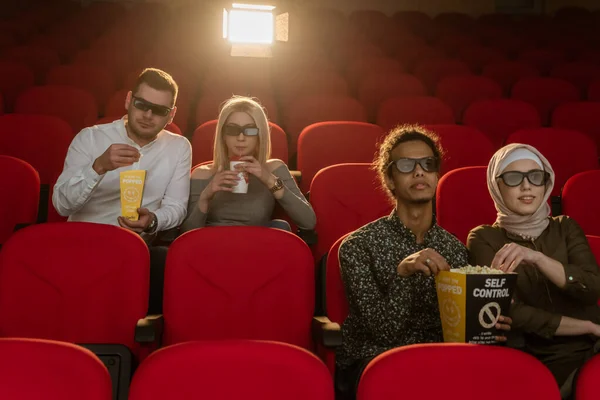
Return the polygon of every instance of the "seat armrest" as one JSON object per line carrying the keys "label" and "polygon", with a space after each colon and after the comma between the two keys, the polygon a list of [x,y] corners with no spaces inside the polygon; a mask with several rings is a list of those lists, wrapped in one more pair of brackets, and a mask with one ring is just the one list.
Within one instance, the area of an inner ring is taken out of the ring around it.
{"label": "seat armrest", "polygon": [[312,321],[312,333],[315,344],[323,346],[330,349],[335,349],[341,346],[342,342],[342,334],[340,324],[330,321],[328,317],[324,316],[315,316]]}
{"label": "seat armrest", "polygon": [[164,325],[164,319],[162,315],[149,315],[142,319],[138,320],[135,331],[135,342],[142,344],[160,344],[162,340],[162,337]]}

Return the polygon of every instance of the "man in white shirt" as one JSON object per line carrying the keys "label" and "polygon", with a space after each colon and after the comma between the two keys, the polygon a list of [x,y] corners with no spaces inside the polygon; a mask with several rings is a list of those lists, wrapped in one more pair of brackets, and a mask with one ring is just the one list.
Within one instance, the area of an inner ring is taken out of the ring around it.
{"label": "man in white shirt", "polygon": [[[55,186],[52,199],[54,207],[61,216],[68,216],[68,221],[81,221],[117,225],[148,237],[159,231],[163,231],[179,226],[186,216],[190,182],[191,158],[191,145],[186,138],[164,130],[165,126],[172,121],[176,111],[175,103],[178,90],[177,84],[169,74],[157,69],[149,68],[140,74],[132,91],[128,93],[125,103],[127,115],[121,119],[108,124],[99,125],[83,129],[73,140],[68,151],[63,171]],[[120,172],[135,169],[146,170],[146,175],[141,208],[138,209],[139,219],[135,221],[121,217]],[[160,312],[162,300],[162,284],[166,248],[151,247],[151,285],[150,312]]]}

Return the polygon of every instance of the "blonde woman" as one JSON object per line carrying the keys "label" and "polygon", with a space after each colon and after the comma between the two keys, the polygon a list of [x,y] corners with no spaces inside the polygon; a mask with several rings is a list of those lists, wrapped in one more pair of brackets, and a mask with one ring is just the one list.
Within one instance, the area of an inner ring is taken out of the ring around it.
{"label": "blonde woman", "polygon": [[[187,217],[182,226],[182,232],[206,226],[246,225],[251,226],[270,226],[289,230],[289,225],[284,221],[270,219],[277,201],[299,228],[309,230],[314,228],[316,221],[315,213],[299,189],[285,164],[279,159],[269,159],[271,148],[268,120],[262,106],[252,98],[236,96],[228,100],[222,107],[216,129],[212,164],[199,167],[192,173],[190,194]],[[244,172],[248,178],[248,193],[233,193],[233,187],[238,183],[238,172]],[[233,159],[244,162],[235,166],[235,170],[230,170],[230,162]]]}

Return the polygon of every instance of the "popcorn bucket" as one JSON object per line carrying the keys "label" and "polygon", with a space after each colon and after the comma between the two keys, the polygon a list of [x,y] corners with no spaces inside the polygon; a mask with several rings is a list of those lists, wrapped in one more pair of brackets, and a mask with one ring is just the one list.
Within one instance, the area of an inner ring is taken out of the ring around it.
{"label": "popcorn bucket", "polygon": [[139,219],[139,215],[137,210],[141,207],[146,173],[146,170],[132,170],[120,172],[121,209],[122,216],[130,220],[134,220],[135,221]]}
{"label": "popcorn bucket", "polygon": [[440,314],[445,342],[455,342],[481,344],[496,344],[496,336],[504,334],[496,329],[495,326],[500,316],[508,316],[518,274],[512,273],[506,273],[486,267],[469,267],[440,272],[436,278],[436,284]]}

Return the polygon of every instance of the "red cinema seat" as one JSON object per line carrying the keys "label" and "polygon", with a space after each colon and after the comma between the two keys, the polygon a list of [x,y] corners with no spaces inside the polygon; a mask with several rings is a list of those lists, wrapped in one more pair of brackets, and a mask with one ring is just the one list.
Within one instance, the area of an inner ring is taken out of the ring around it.
{"label": "red cinema seat", "polygon": [[88,350],[72,344],[47,340],[11,339],[0,339],[0,351],[8,362],[0,363],[0,397],[7,399],[34,400],[40,399],[53,400],[112,400],[110,375],[101,361]]}
{"label": "red cinema seat", "polygon": [[49,70],[54,67],[60,64],[60,59],[56,51],[49,48],[43,47],[23,45],[5,49],[2,53],[1,58],[6,61],[17,62],[27,64],[32,70],[35,76],[36,82],[41,83]]}
{"label": "red cinema seat", "polygon": [[[461,242],[466,243],[469,232],[478,226],[485,224],[493,224],[496,219],[496,209],[487,189],[486,166],[474,166],[461,168],[448,172],[439,181],[436,194],[436,213],[437,223],[443,228],[458,238]],[[456,209],[466,210],[460,214]]]}
{"label": "red cinema seat", "polygon": [[561,104],[580,100],[580,94],[577,88],[569,82],[553,78],[534,77],[522,79],[514,85],[512,89],[511,98],[525,101],[533,105],[538,110],[543,125],[549,125],[551,114],[555,108]]}
{"label": "red cinema seat", "polygon": [[598,151],[595,142],[590,137],[583,133],[575,131],[555,128],[539,128],[537,129],[526,129],[518,131],[510,135],[507,139],[507,144],[514,143],[522,143],[531,145],[541,152],[548,160],[552,167],[555,173],[555,182],[552,196],[559,196],[563,186],[569,178],[578,173],[588,170],[598,169]]}
{"label": "red cinema seat", "polygon": [[372,170],[371,164],[363,163],[350,163],[330,166],[319,171],[312,180],[310,191],[310,200],[317,218],[317,223],[315,229],[318,235],[318,240],[313,252],[316,260],[319,261],[323,255],[327,253],[335,241],[344,235],[376,219],[389,214],[393,208],[386,192],[382,189],[376,172]]}
{"label": "red cinema seat", "polygon": [[541,121],[540,116],[535,107],[525,101],[506,99],[494,99],[492,100],[484,100],[473,103],[468,107],[463,116],[463,124],[467,126],[473,127],[486,134],[492,141],[495,148],[500,148],[510,134],[520,129],[536,128],[541,126]]}
{"label": "red cinema seat", "polygon": [[374,121],[376,117],[377,110],[381,103],[389,98],[406,96],[407,97],[426,96],[427,92],[426,88],[417,78],[412,75],[406,74],[391,74],[371,74],[366,76],[360,83],[358,89],[358,100],[365,106],[369,120]]}
{"label": "red cinema seat", "polygon": [[129,400],[187,399],[197,398],[231,400],[235,399],[262,400],[306,400],[334,400],[332,379],[326,368],[318,358],[306,350],[283,343],[254,341],[227,341],[219,342],[203,341],[184,343],[159,350],[146,359],[140,366],[133,377]]}
{"label": "red cinema seat", "polygon": [[534,77],[539,76],[539,71],[533,66],[524,62],[518,61],[502,61],[491,63],[485,66],[482,71],[482,76],[490,78],[496,81],[502,87],[505,94],[509,94],[514,84],[522,78]]}
{"label": "red cinema seat", "polygon": [[561,200],[562,202],[562,213],[574,219],[581,227],[587,235],[591,235],[600,236],[600,209],[595,202],[589,202],[590,197],[596,199],[600,192],[600,170],[591,170],[578,173],[570,177],[566,182],[562,190]]}
{"label": "red cinema seat", "polygon": [[28,65],[22,63],[5,61],[0,61],[0,92],[4,103],[4,107],[7,112],[12,112],[17,98],[21,92],[33,86],[35,82],[34,73]]}
{"label": "red cinema seat", "polygon": [[18,114],[36,114],[53,116],[58,117],[69,123],[74,133],[77,133],[86,127],[92,126],[98,118],[98,109],[94,97],[86,91],[74,87],[54,85],[38,86],[30,88],[21,93],[17,99],[14,112]]}
{"label": "red cinema seat", "polygon": [[452,108],[436,97],[423,97],[412,97],[408,98],[396,97],[385,100],[380,106],[377,115],[377,124],[387,131],[401,124],[452,124],[456,121]]}
{"label": "red cinema seat", "polygon": [[0,247],[10,237],[17,226],[21,224],[34,224],[37,220],[39,197],[40,199],[40,180],[38,172],[29,164],[24,161],[13,157],[0,155],[0,187],[6,195],[0,198],[0,239]]}
{"label": "red cinema seat", "polygon": [[454,76],[442,79],[437,86],[435,96],[447,104],[453,109],[455,117],[457,123],[462,122],[463,114],[470,104],[480,100],[495,99],[502,97],[502,88],[496,82],[489,78],[478,76]]}
{"label": "red cinema seat", "polygon": [[430,60],[424,60],[417,63],[414,70],[414,75],[421,80],[431,93],[435,92],[435,89],[439,81],[446,77],[453,76],[471,75],[471,71],[467,65],[461,61],[449,59],[432,59]]}
{"label": "red cinema seat", "polygon": [[170,247],[166,263],[163,310],[165,321],[163,344],[167,345],[194,340],[211,340],[242,339],[273,340],[292,344],[308,349],[312,348],[310,328],[315,302],[314,281],[314,266],[309,247],[299,237],[283,230],[262,227],[240,226],[202,228],[187,232],[176,239]]}
{"label": "red cinema seat", "polygon": [[550,76],[555,78],[564,80],[569,82],[576,86],[579,89],[582,96],[586,96],[589,85],[596,79],[600,78],[600,66],[584,62],[572,62],[555,66],[550,72]]}
{"label": "red cinema seat", "polygon": [[557,128],[580,131],[587,134],[594,139],[600,149],[600,102],[593,102],[581,102],[565,103],[558,106],[554,111],[552,115],[552,127]]}
{"label": "red cinema seat", "polygon": [[331,165],[345,163],[367,163],[372,162],[377,151],[377,145],[384,135],[384,131],[379,126],[361,122],[322,122],[310,125],[303,130],[299,138],[298,147],[297,169],[302,172],[302,179],[300,183],[301,190],[306,193],[309,189],[313,178],[319,170]]}
{"label": "red cinema seat", "polygon": [[[405,346],[391,350],[375,358],[365,369],[358,387],[357,400],[394,399],[434,399],[443,398],[447,400],[475,400],[484,397],[488,400],[502,400],[508,398],[516,400],[528,400],[534,398],[550,400],[557,400],[561,399],[559,389],[550,371],[538,360],[522,351],[498,346],[481,346],[470,344],[439,343]],[[460,370],[468,371],[473,378],[473,383],[455,388],[455,378],[447,373],[434,384],[429,384],[426,375],[433,365],[442,366],[459,366]],[[516,375],[506,369],[500,369],[491,375],[486,368],[491,358],[502,366],[512,365],[522,373]],[[502,386],[490,392],[490,387],[500,379],[510,379],[511,385]],[[404,384],[397,385],[397,376],[404,376]],[[452,386],[456,390],[447,390]]]}

